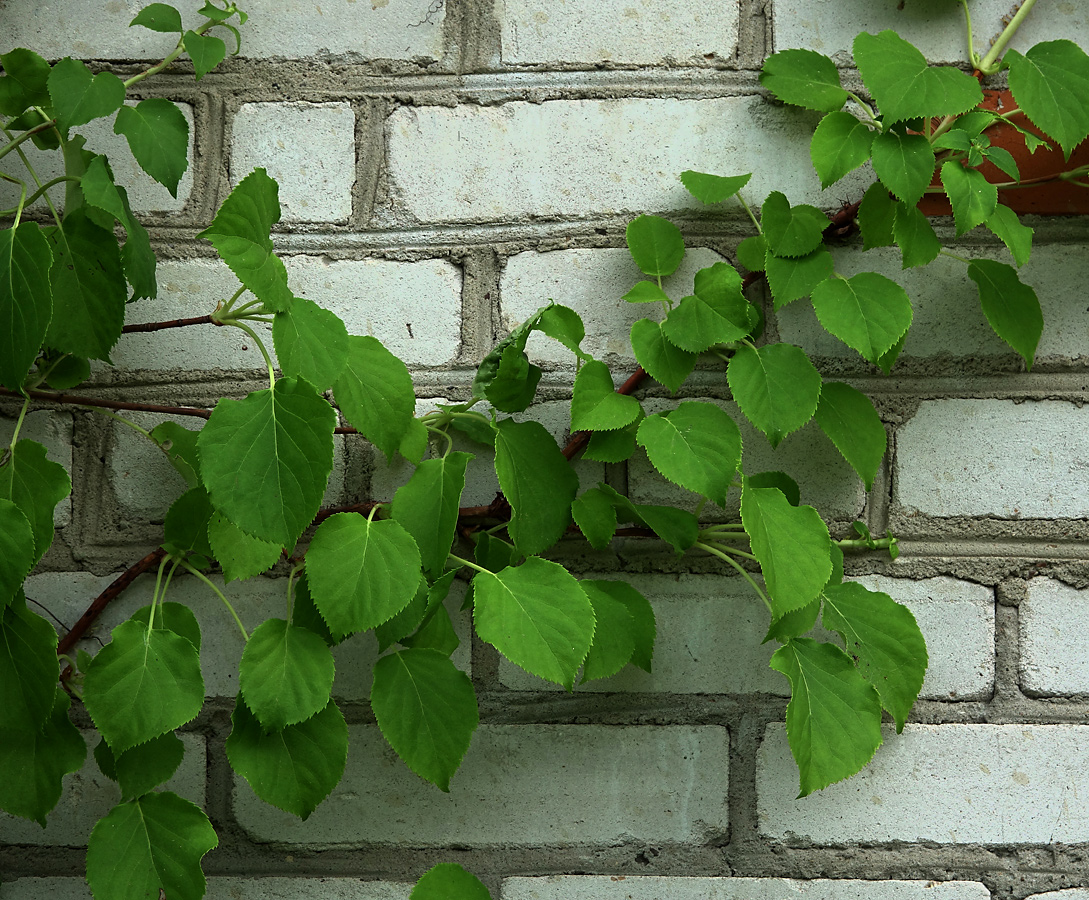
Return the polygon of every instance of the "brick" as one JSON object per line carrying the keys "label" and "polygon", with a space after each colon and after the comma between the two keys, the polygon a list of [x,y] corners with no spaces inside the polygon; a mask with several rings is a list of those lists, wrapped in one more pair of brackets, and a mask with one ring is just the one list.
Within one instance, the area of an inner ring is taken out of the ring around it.
{"label": "brick", "polygon": [[343,103],[255,103],[243,105],[234,119],[230,169],[232,184],[236,185],[255,168],[263,167],[278,183],[283,223],[317,222],[346,223],[352,211],[352,187],[355,181],[355,116],[349,104]]}
{"label": "brick", "polygon": [[[176,198],[171,196],[167,189],[143,172],[132,155],[125,137],[113,132],[114,116],[95,120],[71,130],[86,137],[86,149],[107,156],[117,184],[127,188],[132,209],[137,213],[177,213],[183,209],[192,190],[194,159],[194,127],[192,107],[188,104],[175,103],[185,117],[189,127],[188,166],[178,186]],[[55,151],[40,151],[28,141],[23,150],[43,183],[64,174],[60,153]],[[19,188],[7,182],[0,182],[0,207],[12,207],[18,202]],[[58,185],[50,194],[59,210],[63,208],[64,188]],[[12,165],[12,174],[28,181],[28,192],[35,190],[32,181],[19,166]],[[44,200],[38,200],[34,206],[45,208]],[[128,101],[128,105],[135,105],[136,101]]]}
{"label": "brick", "polygon": [[[46,455],[49,460],[61,464],[72,475],[72,446],[73,430],[72,419],[69,414],[42,410],[29,412],[25,417],[19,435],[20,440],[31,440],[43,445],[46,449]],[[54,523],[56,527],[65,527],[71,523],[71,498],[67,497],[56,506],[54,513]],[[5,448],[9,445],[14,431],[15,418],[0,417],[0,446]]]}
{"label": "brick", "polygon": [[499,106],[403,107],[392,113],[387,124],[392,195],[399,201],[399,210],[416,222],[488,222],[523,218],[544,219],[699,207],[679,182],[679,174],[686,169],[711,170],[724,174],[754,173],[744,196],[758,203],[772,190],[781,190],[795,203],[806,201],[837,207],[845,192],[862,193],[866,175],[854,174],[822,194],[807,151],[815,119],[804,111],[773,106],[756,96],[704,100],[617,99],[613,100],[557,100],[540,103],[512,102]]}
{"label": "brick", "polygon": [[[622,297],[644,277],[626,249],[573,249],[540,253],[527,251],[507,259],[500,281],[501,324],[504,334],[529,317],[550,299],[576,310],[585,324],[586,336],[580,345],[586,352],[613,365],[636,365],[629,338],[632,324],[642,318],[660,318],[660,307],[626,302]],[[696,272],[723,260],[720,255],[706,248],[689,249],[677,272],[663,279],[663,288],[677,301],[692,292]],[[533,333],[527,343],[527,353],[533,361],[574,368],[574,355],[557,342],[541,334]],[[623,380],[627,372],[615,372],[613,377]]]}
{"label": "brick", "polygon": [[[790,695],[789,682],[767,665],[778,644],[761,644],[769,625],[768,615],[751,588],[738,577],[681,575],[631,575],[625,579],[648,598],[654,610],[657,629],[652,675],[629,666],[613,677],[579,685],[577,691],[604,692]],[[924,699],[984,699],[990,696],[994,679],[994,592],[978,585],[945,577],[917,581],[879,576],[852,577],[872,590],[884,591],[913,611],[929,647],[930,665],[920,696]],[[501,658],[499,672],[500,682],[513,690],[561,690]],[[838,638],[818,627],[813,636],[840,644]]]}
{"label": "brick", "polygon": [[520,877],[504,879],[501,900],[768,900],[786,898],[793,900],[989,900],[991,894],[983,884],[976,882],[892,881],[837,879],[794,880],[777,878],[557,875],[544,877]]}
{"label": "brick", "polygon": [[[244,877],[212,877],[208,878],[205,900],[409,900],[412,884],[392,882],[366,882],[357,878]],[[24,878],[4,883],[4,900],[40,900],[47,897],[53,900],[92,900],[91,893],[83,878],[71,877],[44,877],[40,878]]]}
{"label": "brick", "polygon": [[[234,697],[238,690],[237,672],[243,648],[242,638],[221,601],[200,581],[178,574],[171,583],[166,599],[191,607],[202,631],[201,661],[206,697]],[[27,579],[27,596],[41,603],[63,622],[75,622],[93,598],[114,579],[114,575],[96,576],[86,573],[43,573]],[[258,577],[224,586],[221,576],[211,576],[213,582],[223,591],[249,631],[269,617],[285,617],[286,583],[282,578]],[[372,633],[353,636],[333,649],[337,672],[332,693],[340,700],[363,702],[369,700],[372,668],[377,657],[377,645]],[[100,650],[114,628],[151,600],[155,577],[142,575],[123,595],[103,612],[79,646],[92,654]],[[461,644],[452,656],[455,664],[468,673],[470,667],[470,616],[460,611],[465,588],[456,581],[446,604]]]}
{"label": "brick", "polygon": [[[80,771],[65,776],[63,793],[57,805],[49,815],[47,829],[43,830],[37,823],[0,812],[0,844],[24,844],[44,846],[85,846],[93,826],[122,799],[118,785],[101,774],[91,754],[99,739],[97,733],[88,731],[84,735],[87,745],[87,758]],[[204,738],[195,734],[184,733],[179,735],[185,745],[185,754],[177,772],[163,787],[199,805],[204,806],[206,757]]]}
{"label": "brick", "polygon": [[447,795],[413,774],[394,754],[373,726],[352,726],[345,778],[305,824],[262,803],[236,778],[235,807],[238,822],[255,840],[317,847],[398,844],[420,847],[470,846],[507,848],[546,845],[610,845],[623,841],[700,842],[727,829],[728,732],[723,727],[631,727],[528,725],[480,727]]}
{"label": "brick", "polygon": [[[841,63],[849,62],[850,49],[857,32],[891,29],[920,48],[932,62],[967,63],[963,11],[958,8],[907,4],[900,6],[893,0],[876,3],[855,0],[845,3],[834,0],[779,0],[774,7],[773,22],[776,50],[801,47],[833,56]],[[1030,15],[1010,46],[1023,52],[1037,42],[1062,38],[1071,39],[1083,46],[1089,41],[1089,12],[1079,4],[1065,3],[1048,10],[1046,15]],[[1006,0],[978,0],[971,6],[976,50],[982,54],[989,49],[990,39],[1002,30],[1001,17],[1009,14],[1010,6]]]}
{"label": "brick", "polygon": [[1038,696],[1089,696],[1089,662],[1084,651],[1086,629],[1089,624],[1089,591],[1079,590],[1051,579],[1035,578],[1028,582],[1027,596],[1019,605],[1020,680],[1024,690]]}
{"label": "brick", "polygon": [[798,778],[782,724],[769,725],[759,752],[757,778],[759,828],[762,834],[773,839],[822,843],[910,841],[931,841],[942,844],[1045,844],[1081,841],[1089,824],[1089,813],[1082,804],[1070,800],[1089,790],[1089,728],[1076,725],[908,725],[900,736],[885,728],[886,742],[863,772],[801,800],[796,800]]}
{"label": "brick", "polygon": [[[902,270],[900,251],[895,248],[880,248],[865,252],[850,248],[833,248],[837,271],[847,276],[863,271],[875,271],[899,283],[907,292],[913,305],[913,320],[904,347],[903,358],[946,356],[958,357],[1003,356],[1016,359],[1016,353],[995,335],[980,306],[977,287],[967,275],[967,268],[961,261],[942,256],[926,267]],[[1021,280],[1035,289],[1041,304],[1045,322],[1036,359],[1048,357],[1078,359],[1085,356],[1083,311],[1068,298],[1079,289],[1081,274],[1089,263],[1089,248],[1066,244],[1037,244],[1029,262],[1019,270]],[[775,313],[781,340],[800,346],[813,356],[850,358],[865,366],[860,355],[821,327],[808,299],[789,304]],[[1012,263],[1006,249],[998,247],[981,252],[974,248],[961,248],[956,251],[970,257],[984,257]]]}
{"label": "brick", "polygon": [[547,3],[540,0],[498,0],[496,14],[502,26],[502,61],[508,65],[527,64],[600,63],[609,62],[651,65],[668,63],[706,66],[708,59],[731,57],[737,49],[738,5],[716,3],[712,0],[653,2],[646,0],[571,0],[563,4]]}
{"label": "brick", "polygon": [[1072,888],[1030,895],[1026,900],[1089,900],[1089,889],[1083,888]]}
{"label": "brick", "polygon": [[894,506],[902,515],[917,512],[935,516],[997,516],[1007,518],[1083,518],[1089,515],[1089,469],[1085,467],[1082,436],[1089,425],[1089,410],[1063,401],[1028,401],[947,399],[923,402],[914,417],[899,429],[896,439]]}

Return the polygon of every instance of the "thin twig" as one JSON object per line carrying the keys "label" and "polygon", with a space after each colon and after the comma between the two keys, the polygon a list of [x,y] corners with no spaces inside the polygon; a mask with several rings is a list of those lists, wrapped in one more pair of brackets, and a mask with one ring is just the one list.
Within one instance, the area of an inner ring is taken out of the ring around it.
{"label": "thin twig", "polygon": [[[189,407],[180,407],[112,400],[35,390],[28,390],[24,394],[34,399],[55,403],[124,410],[160,413],[168,415],[192,416],[208,419],[212,413],[208,410]],[[0,387],[0,396],[20,397],[24,395],[6,388]]]}
{"label": "thin twig", "polygon": [[193,325],[210,324],[222,327],[223,323],[214,320],[210,314],[196,317],[178,319],[165,321],[125,325],[122,329],[122,334],[144,332],[150,332],[167,329],[185,327]]}

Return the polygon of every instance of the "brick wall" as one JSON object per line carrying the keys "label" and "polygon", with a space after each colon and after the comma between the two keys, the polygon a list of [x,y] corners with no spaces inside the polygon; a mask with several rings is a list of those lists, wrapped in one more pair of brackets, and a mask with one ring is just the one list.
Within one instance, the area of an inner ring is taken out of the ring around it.
{"label": "brick wall", "polygon": [[[910,723],[860,776],[800,801],[783,730],[787,682],[768,668],[764,613],[741,582],[712,565],[617,541],[611,554],[561,548],[580,573],[631,578],[652,602],[660,625],[654,675],[627,671],[568,696],[523,673],[474,638],[457,595],[449,603],[462,643],[453,660],[475,680],[483,723],[447,796],[416,778],[380,739],[366,702],[376,646],[369,634],[338,646],[335,688],[353,732],[346,778],[305,824],[259,802],[224,757],[242,642],[212,596],[180,578],[169,598],[192,605],[203,627],[206,710],[184,733],[189,752],[171,787],[207,808],[222,843],[204,862],[214,900],[402,900],[430,864],[458,860],[478,874],[501,900],[1007,900],[1089,898],[1089,664],[1084,649],[1089,613],[1089,330],[1084,289],[1089,273],[1084,222],[1037,220],[1037,247],[1023,277],[1039,290],[1047,324],[1032,374],[988,329],[963,268],[941,263],[902,274],[892,254],[836,250],[840,270],[884,270],[908,287],[916,319],[894,376],[881,378],[822,331],[802,303],[768,316],[770,333],[805,347],[823,369],[872,395],[889,431],[891,453],[869,496],[820,432],[807,428],[773,452],[757,434],[744,434],[761,465],[791,472],[841,536],[855,517],[902,536],[901,559],[848,558],[847,573],[911,606],[930,644],[931,667]],[[139,85],[137,93],[176,101],[193,123],[191,165],[175,201],[141,174],[109,128],[85,126],[90,147],[109,152],[161,254],[160,299],[131,308],[133,322],[204,314],[233,289],[230,275],[195,236],[233,185],[259,164],[280,180],[284,218],[274,237],[297,291],[335,310],[354,332],[376,335],[413,368],[421,407],[465,396],[476,364],[505,331],[551,297],[580,311],[587,324],[586,348],[622,373],[634,365],[625,336],[638,312],[618,299],[638,276],[623,247],[626,221],[642,211],[671,215],[694,248],[666,287],[684,293],[696,269],[732,254],[748,228],[738,214],[700,212],[676,178],[682,169],[755,174],[746,194],[758,204],[770,189],[832,209],[866,185],[864,173],[822,192],[807,158],[811,116],[770,103],[756,81],[761,60],[776,48],[811,47],[850,64],[846,51],[858,29],[894,28],[944,62],[963,56],[960,5],[908,0],[250,0],[242,54],[196,84],[181,68]],[[183,482],[136,434],[93,412],[36,410],[23,431],[74,471],[75,494],[57,510],[58,539],[27,587],[31,597],[69,624],[115,573],[156,545],[164,514]],[[92,379],[102,394],[201,407],[261,386],[262,360],[231,328],[126,336]],[[0,894],[6,900],[83,900],[82,856],[90,826],[118,797],[91,762],[71,777],[48,830],[0,815]],[[141,4],[127,0],[2,0],[0,34],[53,59],[71,53],[120,72],[168,52],[170,38],[126,26]],[[361,438],[341,438],[326,503],[389,497],[409,468],[385,463]],[[688,502],[638,455],[627,467],[579,463],[586,485],[606,478],[641,502]],[[1042,3],[1014,47],[1064,36],[1089,47],[1089,13],[1083,3]],[[247,626],[281,607],[284,582],[272,576],[225,588]],[[544,399],[570,397],[570,360],[531,340],[545,368]],[[144,577],[104,615],[85,645],[91,650],[151,593]],[[986,43],[1010,0],[973,0],[977,42]],[[966,256],[998,254],[997,246],[939,223],[941,238]],[[707,368],[685,390],[730,404],[722,371]],[[493,474],[471,475],[465,503],[487,502],[496,488]],[[543,403],[538,415],[561,439],[569,423],[563,403]],[[11,431],[14,406],[0,403],[0,441]],[[649,408],[676,402],[650,391]]]}

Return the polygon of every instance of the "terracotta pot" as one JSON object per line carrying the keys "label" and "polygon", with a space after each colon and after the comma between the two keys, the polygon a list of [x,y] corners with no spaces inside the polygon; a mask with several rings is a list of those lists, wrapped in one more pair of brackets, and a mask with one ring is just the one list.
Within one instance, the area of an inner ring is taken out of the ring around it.
{"label": "terracotta pot", "polygon": [[[1041,148],[1031,155],[1027,150],[1023,138],[1012,126],[1002,123],[987,130],[993,145],[1003,147],[1013,155],[1023,181],[1047,177],[1089,163],[1089,141],[1084,142],[1075,149],[1069,160],[1065,160],[1061,148],[1051,139],[1052,150]],[[1081,215],[1089,213],[1089,189],[1058,181],[999,191],[999,200],[1016,212],[1044,215]],[[951,208],[944,195],[927,194],[919,204],[919,209],[928,215],[951,215]],[[1017,107],[1011,92],[1005,91],[985,91],[984,108],[1000,111]],[[1009,182],[1010,177],[986,161],[979,169],[990,182]],[[1036,134],[1043,135],[1022,113],[1015,117],[1019,125]],[[936,174],[933,184],[941,185]]]}

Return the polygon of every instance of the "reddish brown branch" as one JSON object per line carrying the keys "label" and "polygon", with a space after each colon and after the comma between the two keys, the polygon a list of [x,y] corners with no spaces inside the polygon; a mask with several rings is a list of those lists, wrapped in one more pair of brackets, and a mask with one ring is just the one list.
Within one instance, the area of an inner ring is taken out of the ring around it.
{"label": "reddish brown branch", "polygon": [[210,314],[203,316],[148,323],[125,325],[122,329],[122,334],[144,332],[150,332],[167,329],[185,327],[193,325],[210,324],[221,327],[222,323],[214,320]]}
{"label": "reddish brown branch", "polygon": [[[55,403],[86,406],[111,409],[150,412],[171,415],[193,416],[208,419],[211,415],[210,411],[198,408],[170,406],[110,400],[45,391],[29,390],[25,395],[35,399]],[[23,394],[0,387],[0,395],[18,398]]]}

